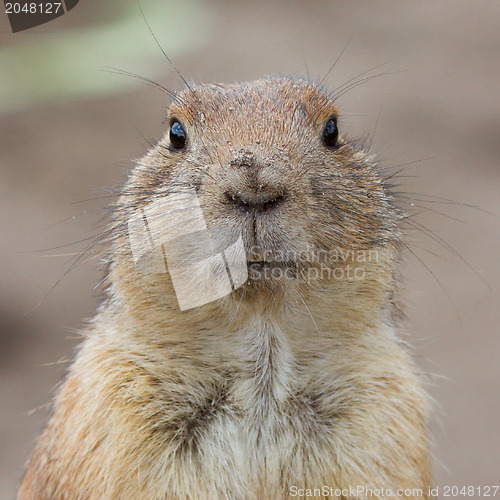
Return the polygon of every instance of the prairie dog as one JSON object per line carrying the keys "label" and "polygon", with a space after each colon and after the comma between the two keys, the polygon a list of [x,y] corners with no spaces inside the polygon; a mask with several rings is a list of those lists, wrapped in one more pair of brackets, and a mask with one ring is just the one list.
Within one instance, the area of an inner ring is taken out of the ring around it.
{"label": "prairie dog", "polygon": [[[192,86],[172,98],[166,136],[136,164],[116,205],[109,235],[107,299],[94,319],[54,403],[53,414],[34,451],[19,490],[18,499],[173,499],[275,500],[293,498],[325,498],[326,487],[331,498],[428,498],[432,477],[428,445],[428,401],[411,361],[397,334],[398,263],[401,239],[399,224],[402,216],[374,159],[339,131],[338,111],[331,96],[319,86],[303,80],[270,77],[247,83]],[[197,302],[209,277],[220,293]],[[239,249],[240,267],[235,271],[228,248]],[[198,206],[175,210],[194,192]],[[137,255],[150,243],[151,251],[144,264]],[[229,278],[232,292],[225,293],[221,277]],[[203,223],[192,214],[202,212]]]}

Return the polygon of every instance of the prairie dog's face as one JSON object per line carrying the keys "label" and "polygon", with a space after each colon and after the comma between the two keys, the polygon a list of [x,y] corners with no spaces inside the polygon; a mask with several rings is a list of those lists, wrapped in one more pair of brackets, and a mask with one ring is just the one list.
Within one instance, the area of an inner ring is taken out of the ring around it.
{"label": "prairie dog's face", "polygon": [[337,108],[323,90],[302,80],[268,78],[253,82],[230,85],[202,85],[193,87],[178,95],[169,109],[167,134],[139,163],[124,190],[120,203],[122,207],[143,208],[174,193],[195,192],[211,239],[217,249],[224,250],[241,236],[248,266],[310,266],[324,258],[326,252],[334,251],[341,261],[351,252],[365,251],[394,245],[398,239],[397,214],[372,159],[344,137]]}

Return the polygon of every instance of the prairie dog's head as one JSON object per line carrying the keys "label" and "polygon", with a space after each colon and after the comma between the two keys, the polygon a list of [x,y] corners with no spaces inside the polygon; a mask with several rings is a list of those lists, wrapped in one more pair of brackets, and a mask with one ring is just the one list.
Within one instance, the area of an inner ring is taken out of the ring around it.
{"label": "prairie dog's head", "polygon": [[[338,111],[328,94],[321,88],[305,81],[286,78],[267,78],[252,82],[227,85],[196,85],[177,95],[168,111],[166,135],[138,163],[124,189],[118,204],[117,219],[126,229],[115,245],[114,261],[122,262],[128,269],[137,268],[134,277],[144,284],[155,283],[151,293],[157,293],[167,277],[155,268],[159,257],[166,260],[169,271],[182,271],[180,279],[197,281],[231,270],[231,256],[223,253],[229,248],[235,249],[239,260],[244,254],[245,269],[233,276],[232,286],[250,297],[272,290],[283,290],[285,282],[311,289],[313,283],[332,284],[373,278],[374,273],[383,273],[387,282],[392,274],[399,236],[397,211],[372,158],[344,136]],[[141,273],[137,255],[141,245],[157,253],[156,264],[144,267],[154,273]],[[348,277],[340,271],[355,263],[372,273]],[[206,266],[190,266],[205,261]],[[222,258],[209,260],[217,254]]]}

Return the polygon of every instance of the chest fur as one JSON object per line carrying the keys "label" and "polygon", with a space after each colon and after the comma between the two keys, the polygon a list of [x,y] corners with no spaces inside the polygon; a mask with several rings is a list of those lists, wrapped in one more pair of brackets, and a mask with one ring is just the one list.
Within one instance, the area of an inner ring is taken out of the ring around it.
{"label": "chest fur", "polygon": [[161,362],[153,356],[137,356],[103,348],[99,342],[87,343],[59,395],[54,414],[38,446],[24,486],[25,491],[45,491],[45,498],[121,498],[182,499],[219,498],[258,500],[290,498],[291,487],[314,488],[319,485],[342,486],[361,484],[388,486],[430,484],[430,471],[425,433],[425,399],[402,352],[394,344],[382,349],[380,337],[371,347],[345,342],[321,349],[310,335],[300,347],[290,332],[253,326],[239,335],[229,335],[212,350],[207,348],[200,359],[179,350],[160,371]]}
{"label": "chest fur", "polygon": [[264,498],[261,488],[278,499],[294,484],[303,484],[310,471],[332,470],[331,438],[332,430],[342,415],[341,404],[333,398],[323,398],[325,388],[305,376],[284,333],[277,328],[264,328],[260,325],[242,333],[231,347],[234,357],[226,361],[217,375],[202,382],[198,387],[183,393],[181,398],[169,403],[168,423],[158,428],[168,442],[164,458],[157,465],[171,467],[175,483],[184,482],[178,491],[186,491],[196,483],[197,499],[205,487],[207,498],[216,495],[209,487],[217,477],[217,486],[237,498],[234,493],[242,490],[242,498]]}

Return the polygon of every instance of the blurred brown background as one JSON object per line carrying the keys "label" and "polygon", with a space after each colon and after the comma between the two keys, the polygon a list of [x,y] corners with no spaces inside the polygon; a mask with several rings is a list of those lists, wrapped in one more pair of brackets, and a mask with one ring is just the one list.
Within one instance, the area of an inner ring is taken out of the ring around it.
{"label": "blurred brown background", "polygon": [[[372,147],[386,166],[405,165],[399,190],[412,198],[420,229],[407,233],[412,251],[405,256],[404,273],[408,299],[409,339],[422,370],[433,374],[428,389],[437,402],[434,423],[436,475],[438,485],[485,485],[499,483],[500,428],[499,365],[500,227],[500,1],[313,1],[309,2],[169,1],[141,0],[144,12],[164,49],[187,78],[200,82],[247,80],[274,73],[304,75],[320,80],[348,42],[346,50],[325,82],[331,89],[380,64],[369,74],[392,73],[369,81],[341,97],[341,129],[353,136],[375,131]],[[0,14],[0,443],[0,498],[12,498],[26,458],[47,417],[46,405],[78,341],[78,329],[93,315],[99,300],[100,261],[81,262],[67,272],[85,242],[69,245],[97,233],[104,207],[114,199],[110,189],[122,182],[132,164],[164,131],[166,96],[132,78],[105,72],[108,66],[150,77],[172,89],[182,89],[182,82],[160,52],[133,1],[109,2],[82,0],[74,10],[55,21],[23,33],[12,35],[5,14]]]}

